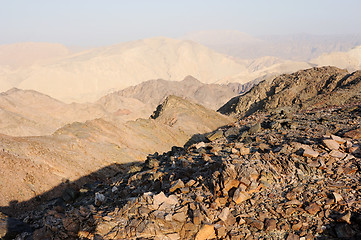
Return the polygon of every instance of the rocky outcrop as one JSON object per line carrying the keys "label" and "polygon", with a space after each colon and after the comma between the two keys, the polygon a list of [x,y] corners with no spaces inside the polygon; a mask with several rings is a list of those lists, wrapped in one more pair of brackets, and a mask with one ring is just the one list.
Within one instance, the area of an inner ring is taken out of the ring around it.
{"label": "rocky outcrop", "polygon": [[264,81],[260,83],[245,94],[232,99],[217,111],[226,114],[236,113],[239,116],[248,116],[258,111],[268,112],[277,109],[284,108],[292,111],[305,110],[310,110],[316,108],[359,102],[361,99],[359,90],[361,86],[361,72],[359,71],[350,74],[345,70],[340,69],[333,67],[322,67],[318,68],[313,68],[296,72],[292,74],[285,74],[268,81]]}

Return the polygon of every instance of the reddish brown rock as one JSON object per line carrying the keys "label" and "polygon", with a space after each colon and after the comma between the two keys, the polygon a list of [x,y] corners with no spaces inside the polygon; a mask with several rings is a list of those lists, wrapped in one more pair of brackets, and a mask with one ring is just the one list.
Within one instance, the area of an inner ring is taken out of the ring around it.
{"label": "reddish brown rock", "polygon": [[240,204],[240,203],[245,201],[251,198],[251,196],[246,192],[245,192],[238,188],[234,193],[232,200],[233,198],[233,200],[236,204]]}
{"label": "reddish brown rock", "polygon": [[357,128],[359,129],[352,130],[345,133],[344,136],[349,138],[356,139],[361,139],[361,128]]}
{"label": "reddish brown rock", "polygon": [[266,218],[268,219],[265,219],[264,223],[265,231],[271,231],[276,230],[277,226],[277,221],[276,219],[272,219]]}
{"label": "reddish brown rock", "polygon": [[314,215],[318,213],[321,209],[321,208],[318,204],[314,203],[312,203],[308,205],[305,209],[309,214]]}

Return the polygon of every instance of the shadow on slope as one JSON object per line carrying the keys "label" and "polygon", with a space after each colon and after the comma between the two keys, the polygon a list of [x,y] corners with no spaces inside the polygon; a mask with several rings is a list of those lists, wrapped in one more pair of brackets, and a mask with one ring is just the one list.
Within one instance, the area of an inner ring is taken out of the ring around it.
{"label": "shadow on slope", "polygon": [[[8,206],[0,206],[0,239],[12,239],[20,233],[27,232],[31,233],[34,229],[29,226],[40,226],[33,222],[24,223],[21,219],[26,222],[29,218],[40,221],[47,211],[53,208],[60,209],[64,209],[68,206],[78,207],[82,204],[76,202],[76,200],[85,196],[85,195],[94,196],[95,192],[111,181],[110,179],[116,175],[126,174],[127,172],[137,168],[142,163],[138,162],[129,163],[119,164],[115,163],[103,168],[88,175],[82,177],[75,181],[69,182],[64,182],[48,191],[29,200],[21,202],[15,201],[11,201]],[[31,215],[23,214],[25,213],[31,213]]]}

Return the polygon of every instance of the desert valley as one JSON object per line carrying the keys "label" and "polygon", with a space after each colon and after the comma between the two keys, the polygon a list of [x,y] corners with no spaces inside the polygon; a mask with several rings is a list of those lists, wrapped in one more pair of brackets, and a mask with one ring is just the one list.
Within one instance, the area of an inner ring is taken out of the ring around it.
{"label": "desert valley", "polygon": [[76,50],[60,44],[40,42],[30,42],[0,45],[0,239],[6,239],[272,239],[361,239],[361,36],[347,37],[319,37],[277,38],[273,36],[258,38],[236,31],[202,31],[177,38],[158,37],[126,42],[113,45]]}

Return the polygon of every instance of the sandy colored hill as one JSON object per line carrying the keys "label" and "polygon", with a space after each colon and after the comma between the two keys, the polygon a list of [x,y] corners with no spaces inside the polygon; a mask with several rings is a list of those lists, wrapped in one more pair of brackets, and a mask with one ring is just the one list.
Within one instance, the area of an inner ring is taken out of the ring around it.
{"label": "sandy colored hill", "polygon": [[[6,91],[11,87],[36,90],[67,103],[72,102],[93,102],[108,93],[141,83],[150,79],[160,79],[177,81],[191,75],[203,83],[228,83],[232,82],[245,83],[255,79],[259,79],[284,73],[288,73],[311,66],[304,62],[293,62],[271,57],[264,57],[253,60],[243,60],[221,54],[202,45],[188,40],[181,40],[159,37],[122,43],[106,47],[100,47],[65,56],[58,54],[61,58],[44,61],[36,61],[42,56],[35,56],[25,64],[18,63],[22,66],[15,69],[0,64],[0,91]],[[21,49],[16,48],[19,52],[21,56]]]}
{"label": "sandy colored hill", "polygon": [[147,80],[160,78],[168,80],[178,80],[190,75],[205,83],[210,83],[233,75],[245,70],[245,67],[225,56],[197,43],[166,38],[153,38],[118,44],[107,47],[97,48],[70,56],[47,64],[40,64],[3,76],[3,81],[12,82],[8,79],[21,79],[17,87],[24,89],[31,89],[42,92],[63,101],[93,101],[112,90],[117,90],[140,83]]}
{"label": "sandy colored hill", "polygon": [[148,118],[156,107],[170,95],[174,95],[181,96],[212,109],[216,110],[231,98],[246,91],[252,87],[252,83],[245,85],[235,83],[226,85],[212,84],[205,84],[188,75],[183,81],[151,80],[129,88],[109,94],[92,103],[78,103],[66,104],[47,95],[31,90],[23,90],[14,88],[0,94],[0,113],[1,117],[0,126],[0,133],[13,136],[35,136],[48,135],[67,124],[75,122],[83,122],[98,118],[102,118],[116,125],[124,124],[127,121],[139,118]]}
{"label": "sandy colored hill", "polygon": [[79,103],[66,104],[47,95],[31,90],[23,90],[14,88],[6,92],[0,93],[0,113],[1,117],[0,126],[0,133],[15,136],[29,136],[49,135],[59,128],[67,124],[77,121],[82,122],[101,117],[110,121],[118,124],[141,117],[145,117],[150,115],[152,111],[150,107],[136,99],[122,97],[118,97],[116,103],[112,104],[106,101],[101,104],[91,103],[77,104]]}
{"label": "sandy colored hill", "polygon": [[346,52],[333,52],[328,54],[324,54],[316,58],[311,60],[311,62],[320,66],[335,66],[341,68],[345,68],[349,70],[349,71],[353,71],[361,69],[361,46],[358,46]]}
{"label": "sandy colored hill", "polygon": [[29,137],[12,137],[0,134],[0,190],[2,194],[0,198],[0,205],[5,206],[12,200],[24,201],[42,193],[60,184],[64,179],[75,180],[114,163],[124,163],[144,160],[148,153],[167,151],[174,145],[181,146],[194,134],[208,132],[218,127],[229,123],[231,119],[215,112],[181,98],[173,96],[167,99],[166,103],[161,106],[162,110],[155,119],[140,119],[120,125],[116,125],[102,119],[91,120],[84,123],[76,122],[65,126],[49,136]]}
{"label": "sandy colored hill", "polygon": [[247,82],[255,80],[259,80],[258,81],[270,78],[286,73],[291,73],[303,69],[309,68],[315,65],[306,62],[286,60],[274,57],[267,56],[263,57],[253,60],[248,60],[246,65],[247,67],[247,71],[240,72],[239,74],[235,75],[230,78],[226,78],[216,83],[225,83],[240,82],[244,81]]}

